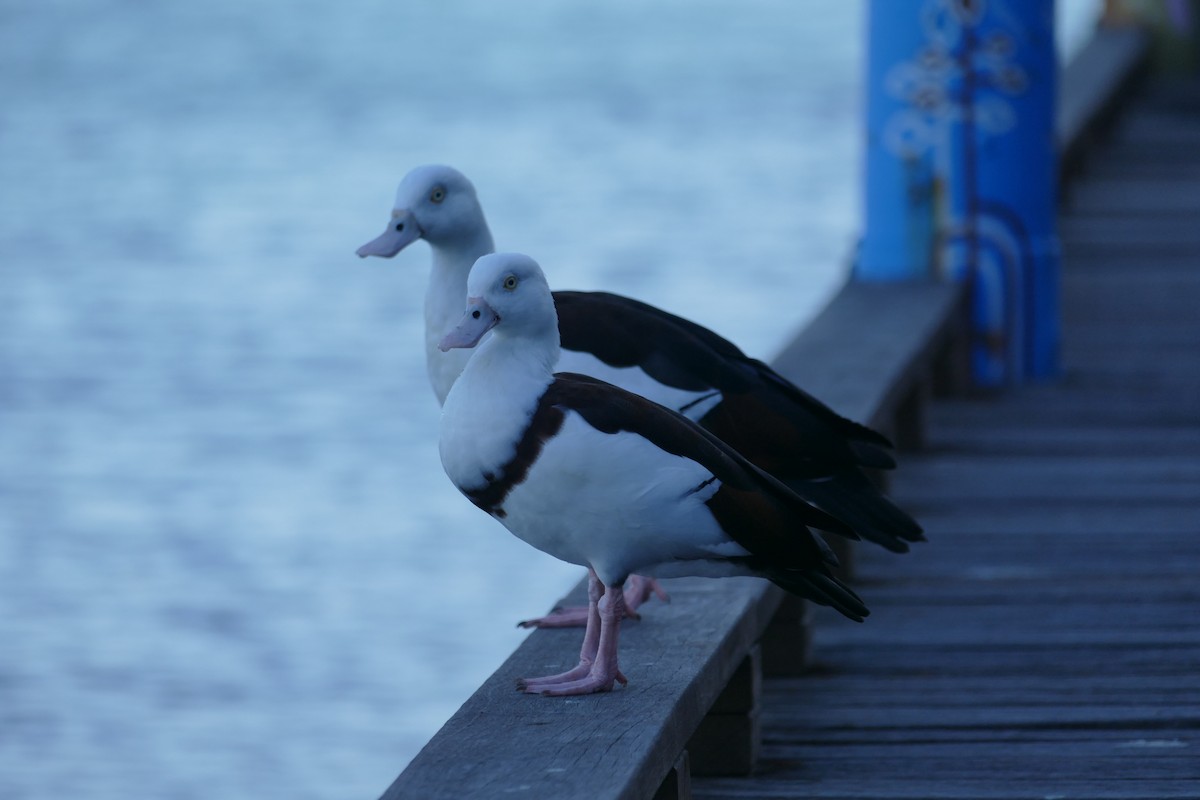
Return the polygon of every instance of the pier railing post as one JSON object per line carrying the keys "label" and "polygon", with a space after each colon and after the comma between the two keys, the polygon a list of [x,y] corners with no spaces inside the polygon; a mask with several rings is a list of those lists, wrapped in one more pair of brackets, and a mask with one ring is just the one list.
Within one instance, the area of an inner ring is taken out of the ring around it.
{"label": "pier railing post", "polygon": [[1059,250],[1055,229],[1056,197],[1055,108],[1058,65],[1054,48],[1054,3],[1043,0],[869,0],[868,38],[865,227],[854,271],[856,280],[883,281],[934,277],[965,281],[970,285],[972,313],[971,365],[975,383],[992,386],[1055,375],[1059,365]]}
{"label": "pier railing post", "polygon": [[691,738],[687,746],[693,774],[701,776],[749,775],[754,768],[761,746],[761,722],[762,662],[761,647],[756,645],[749,652]]}

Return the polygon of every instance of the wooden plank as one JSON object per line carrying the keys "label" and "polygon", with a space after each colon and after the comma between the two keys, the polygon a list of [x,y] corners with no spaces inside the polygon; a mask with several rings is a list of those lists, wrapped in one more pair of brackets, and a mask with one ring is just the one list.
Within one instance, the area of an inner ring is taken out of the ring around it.
{"label": "wooden plank", "polygon": [[695,775],[746,775],[752,771],[758,758],[761,745],[761,723],[762,655],[760,646],[755,646],[736,671],[688,742],[687,747]]}
{"label": "wooden plank", "polygon": [[575,630],[536,630],[440,730],[382,797],[388,800],[519,796],[567,798],[647,798],[654,794],[705,715],[766,626],[783,593],[758,578],[721,580],[679,579],[664,582],[674,601],[621,628],[622,668],[630,683],[612,693],[572,698],[544,698],[515,692],[516,679],[564,670],[575,664],[582,632]]}
{"label": "wooden plank", "polygon": [[[1117,323],[1136,323],[1141,330],[1184,329],[1200,332],[1200,318],[1188,304],[1200,282],[1200,277],[1195,268],[1200,259],[1179,259],[1178,269],[1160,270],[1157,276],[1145,269],[1122,273],[1093,267],[1086,272],[1064,275],[1063,286],[1070,299],[1064,303],[1064,318],[1070,324],[1097,323],[1114,330],[1118,328]],[[1169,283],[1176,288],[1173,292],[1148,293],[1145,288],[1148,281],[1156,279],[1159,284]],[[1115,269],[1130,270],[1131,264],[1116,264]],[[1090,337],[1079,337],[1083,340],[1075,344],[1085,344],[1091,341]]]}
{"label": "wooden plank", "polygon": [[[1193,501],[1200,507],[1200,459],[1188,457],[1162,457],[1146,456],[1136,459],[1116,455],[1088,457],[1086,465],[1080,466],[1078,457],[1046,456],[1038,458],[973,458],[946,455],[906,467],[906,474],[895,485],[897,492],[909,502],[919,502],[928,497],[950,496],[966,506],[982,499],[997,499],[1018,502],[1044,501],[1048,505],[1089,501],[1110,505],[1115,501],[1142,504],[1155,501]],[[965,486],[961,476],[966,471],[975,478]]]}
{"label": "wooden plank", "polygon": [[[885,797],[903,800],[961,800],[968,797],[990,800],[1028,800],[1032,798],[1052,798],[1085,797],[1094,800],[1117,798],[1121,800],[1196,800],[1194,782],[1170,781],[1154,784],[1154,788],[1121,785],[1105,786],[1097,777],[1080,785],[1066,785],[1020,776],[998,783],[1002,778],[968,780],[946,779],[931,785],[922,781],[911,787],[899,776],[885,775],[881,778],[871,779],[868,765],[848,765],[839,777],[830,777],[826,783],[814,784],[824,779],[814,777],[788,782],[782,781],[749,788],[727,787],[717,783],[693,790],[693,797],[727,800],[794,800],[799,797],[817,800],[878,800]],[[986,760],[986,754],[963,753],[954,760]],[[937,765],[929,764],[930,771],[937,770]],[[853,780],[844,775],[863,776]]]}
{"label": "wooden plank", "polygon": [[1094,216],[1067,217],[1061,220],[1059,227],[1059,236],[1065,240],[1079,240],[1076,246],[1077,253],[1097,248],[1114,247],[1126,252],[1136,247],[1148,260],[1161,252],[1172,255],[1176,254],[1193,253],[1200,257],[1200,226],[1188,224],[1172,215],[1147,217],[1128,215],[1101,218]]}
{"label": "wooden plank", "polygon": [[773,363],[777,370],[845,416],[874,426],[889,427],[890,419],[923,376],[921,366],[931,364],[939,350],[946,347],[963,324],[964,293],[961,285],[931,282],[894,284],[848,283],[829,306],[788,344]]}
{"label": "wooden plank", "polygon": [[689,753],[685,750],[680,756],[663,782],[653,796],[651,800],[689,800],[693,797],[691,787],[691,773]]}
{"label": "wooden plank", "polygon": [[[960,423],[951,434],[939,426],[930,436],[926,451],[933,454],[986,454],[992,456],[1017,457],[1046,455],[1065,456],[1085,456],[1110,454],[1115,451],[1130,455],[1162,455],[1200,457],[1200,431],[1188,427],[1142,429],[1114,428],[1110,426],[1030,427],[1022,425],[991,426],[995,415],[982,410],[956,413]],[[969,419],[971,424],[960,424]]]}
{"label": "wooden plank", "polygon": [[[1123,153],[1106,153],[1104,161],[1093,161],[1088,168],[1088,177],[1094,176],[1104,179],[1120,179],[1134,177],[1144,180],[1160,179],[1192,181],[1200,179],[1200,158],[1193,158],[1183,148],[1179,148],[1175,159],[1171,161],[1149,156],[1141,151],[1130,150]],[[1066,190],[1067,198],[1072,197],[1074,190],[1073,186]],[[1066,208],[1070,210],[1069,201]]]}
{"label": "wooden plank", "polygon": [[1139,219],[1145,216],[1184,216],[1200,214],[1200,184],[1174,177],[1151,176],[1118,180],[1094,180],[1083,183],[1071,193],[1070,211],[1073,216],[1125,216]]}
{"label": "wooden plank", "polygon": [[[803,708],[779,707],[768,724],[782,724],[764,745],[763,767],[770,775],[748,782],[709,780],[694,785],[695,797],[849,797],[872,798],[925,797],[1194,797],[1199,764],[1189,743],[1195,716],[1166,718],[1154,713],[1118,715],[1124,724],[1098,727],[1085,720],[1058,721],[1040,716],[1030,703],[1031,722],[1022,722],[1018,711],[1005,722],[963,720],[961,725],[943,724],[936,701],[923,715],[912,699],[922,697],[920,686],[893,685],[885,678],[871,677],[863,688],[835,682]],[[901,708],[906,696],[913,708],[905,718],[865,729],[856,720],[871,708],[837,708],[838,697],[856,696],[881,684],[885,695],[895,691]],[[969,703],[974,690],[986,688],[987,680],[965,681],[950,702]],[[818,729],[790,730],[787,721],[817,716],[822,723]],[[996,700],[1021,703],[1020,697]],[[836,716],[826,718],[827,706]]]}
{"label": "wooden plank", "polygon": [[[1103,586],[1079,595],[1080,606],[1069,605],[1076,600],[1068,591],[1042,591],[1045,582],[1053,580],[1052,571],[1047,574],[1030,576],[1026,581],[1013,581],[993,587],[989,596],[969,584],[956,591],[948,589],[919,596],[906,594],[903,605],[897,596],[875,591],[879,606],[886,604],[891,613],[878,617],[879,639],[871,643],[874,648],[901,646],[917,637],[925,647],[938,649],[948,656],[970,649],[996,650],[1001,648],[1027,651],[1063,648],[1077,649],[1092,658],[1121,650],[1184,651],[1193,656],[1200,653],[1200,632],[1181,624],[1150,628],[1144,624],[1167,615],[1185,619],[1197,604],[1197,594],[1181,591],[1175,601],[1147,610],[1135,603],[1149,591],[1161,591],[1143,581],[1123,592],[1114,591],[1112,603],[1099,602],[1104,597]],[[852,634],[839,629],[831,632],[821,648],[828,647],[829,658],[837,654],[839,645],[857,643]],[[929,607],[938,603],[958,603],[971,613],[946,616]],[[1017,614],[1053,619],[1055,624],[1023,625],[1012,617]],[[1005,605],[1004,594],[1022,593],[1031,595],[1031,602]],[[1124,636],[1111,632],[1111,625],[1139,626],[1137,633]],[[1082,625],[1085,620],[1096,620],[1098,614],[1109,621],[1110,627]],[[1076,659],[1075,667],[1087,669],[1088,664]],[[1084,585],[1084,581],[1073,579],[1073,584]]]}
{"label": "wooden plank", "polygon": [[[1048,398],[1036,387],[1024,391],[1021,397],[1014,399],[1014,415],[1007,418],[995,414],[991,423],[1001,428],[1015,428],[1024,426],[1030,429],[1108,426],[1177,429],[1195,425],[1197,414],[1194,406],[1181,407],[1181,400],[1187,401],[1187,395],[1176,396],[1155,390],[1144,394],[1131,389],[1115,391],[1111,394],[1102,394],[1103,387],[1112,385],[1111,381],[1069,372],[1063,382],[1086,383],[1101,391],[1083,396],[1074,405],[1061,403]],[[1171,369],[1147,366],[1145,372],[1117,370],[1114,375],[1147,380],[1156,375],[1171,375]],[[903,473],[898,471],[895,478]]]}
{"label": "wooden plank", "polygon": [[1192,115],[1187,111],[1159,106],[1152,108],[1148,107],[1127,115],[1114,136],[1113,150],[1120,152],[1121,146],[1156,151],[1160,159],[1164,154],[1172,156],[1178,153],[1186,159],[1193,160],[1200,158],[1196,148],[1200,148],[1200,130],[1196,129]]}
{"label": "wooden plank", "polygon": [[[1200,556],[1194,543],[1200,534],[1200,521],[1183,519],[1178,527],[1164,532],[1134,527],[1128,519],[1113,521],[1099,519],[1100,514],[1085,518],[1090,526],[1066,532],[1038,525],[1027,529],[1009,527],[999,521],[994,527],[981,524],[970,530],[958,527],[972,516],[961,512],[955,515],[931,517],[931,548],[912,564],[895,564],[893,558],[863,575],[862,588],[872,594],[896,596],[898,586],[915,597],[924,594],[909,587],[913,582],[934,581],[959,590],[965,581],[983,593],[982,583],[1046,581],[1079,581],[1081,595],[1091,593],[1091,583],[1099,580],[1127,592],[1129,583],[1153,581],[1157,588],[1165,588],[1169,582],[1186,581],[1200,569]],[[1022,592],[1020,604],[1035,594]],[[903,566],[903,579],[893,573]],[[1114,562],[1122,565],[1119,573],[1113,569]],[[951,542],[954,546],[936,546],[941,542]],[[1036,553],[1037,563],[1031,563],[1031,553]],[[1188,586],[1176,587],[1187,593]]]}
{"label": "wooden plank", "polygon": [[[820,777],[815,776],[796,780],[765,783],[752,787],[726,786],[720,783],[694,785],[693,797],[717,800],[794,800],[799,797],[817,800],[878,800],[883,797],[901,800],[962,800],[969,797],[990,800],[1028,800],[1032,798],[1064,798],[1085,797],[1091,800],[1174,800],[1178,798],[1197,800],[1193,781],[1166,781],[1153,784],[1153,788],[1141,787],[1123,782],[1108,786],[1095,777],[1079,784],[1054,782],[1048,776],[1039,780],[1021,774],[1011,778],[997,776],[989,779],[944,779],[932,784],[922,781],[908,786],[903,777],[886,774],[873,778],[869,764],[845,766],[840,776]],[[955,762],[988,760],[985,753],[964,753],[953,758]],[[922,760],[933,773],[939,766]],[[861,776],[851,780],[846,775]],[[1104,774],[1093,770],[1090,775]]]}
{"label": "wooden plank", "polygon": [[[1200,706],[1166,702],[1159,705],[1098,706],[1093,703],[1075,705],[1052,702],[1044,705],[1024,704],[1016,695],[998,698],[988,698],[977,704],[966,704],[947,707],[932,705],[901,705],[880,710],[869,707],[790,707],[780,704],[779,712],[794,719],[808,709],[811,715],[820,715],[820,732],[832,728],[848,728],[859,731],[861,736],[869,736],[875,731],[901,729],[918,730],[923,728],[983,730],[1010,729],[1036,730],[1105,728],[1109,730],[1135,729],[1179,732],[1190,737],[1190,732],[1200,721]],[[1012,758],[1014,746],[995,748],[994,758]],[[830,747],[830,760],[844,755],[844,749]],[[816,731],[808,729],[796,735],[817,739]],[[772,734],[772,744],[786,734],[781,730]],[[978,775],[978,766],[970,765],[966,768]],[[1177,770],[1173,777],[1184,777]],[[874,748],[878,757],[880,748]]]}
{"label": "wooden plank", "polygon": [[974,505],[968,510],[948,499],[911,504],[911,508],[921,520],[933,543],[949,532],[957,536],[982,535],[993,537],[1018,536],[1022,531],[1037,536],[1038,542],[1027,544],[1031,548],[1058,536],[1093,535],[1098,531],[1144,532],[1185,533],[1200,537],[1197,527],[1197,504],[1186,503],[1173,505],[1161,504],[1145,505],[1113,504],[1083,508],[1074,505],[1048,506],[1018,505],[1001,501]]}
{"label": "wooden plank", "polygon": [[[1175,648],[1094,648],[1079,646],[1070,649],[1079,657],[1063,661],[1061,647],[1001,647],[993,648],[941,646],[935,649],[923,646],[920,642],[888,643],[887,659],[881,659],[881,648],[873,643],[862,642],[829,649],[820,665],[833,674],[870,675],[881,681],[894,673],[921,674],[929,684],[937,683],[948,687],[961,676],[977,676],[1006,681],[1023,674],[1035,674],[1047,681],[1074,681],[1081,671],[1094,674],[1138,674],[1152,681],[1195,672],[1197,650]],[[797,691],[797,697],[810,697],[814,691],[833,692],[836,682],[822,681]],[[765,706],[768,712],[778,707],[773,692],[787,688],[769,683]],[[764,720],[766,742],[774,735],[772,718],[769,712]],[[815,724],[814,714],[810,713],[796,718],[804,724]]]}
{"label": "wooden plank", "polygon": [[[802,745],[796,758],[781,758],[773,780],[760,782],[751,792],[741,793],[732,782],[705,782],[694,784],[694,797],[940,798],[1047,797],[1124,798],[1195,797],[1195,759],[1189,759],[1186,747],[1139,747],[1138,742],[1165,741],[1147,729],[1136,731],[1125,741],[1092,740],[1085,736],[1052,736],[1022,745],[997,748],[991,739],[975,737],[974,732],[918,728],[911,743],[889,742],[887,747]],[[991,767],[990,778],[978,768],[985,763]],[[765,763],[777,752],[768,749]]]}
{"label": "wooden plank", "polygon": [[[1004,681],[996,681],[996,674],[973,674],[951,675],[949,665],[943,668],[944,679],[933,683],[921,674],[904,673],[883,675],[854,671],[827,677],[813,676],[822,686],[839,690],[804,693],[795,690],[806,688],[802,679],[773,682],[766,696],[769,708],[765,715],[771,723],[786,726],[789,721],[800,720],[826,708],[873,708],[881,706],[919,708],[964,707],[1015,703],[1032,708],[1064,703],[1075,706],[1101,705],[1124,708],[1131,706],[1192,706],[1194,716],[1200,693],[1200,673],[1177,673],[1149,677],[1125,673],[1102,673],[1082,672],[1072,681],[1047,681],[1040,674],[1009,674]],[[1104,730],[1096,734],[1116,738],[1123,736],[1119,730]],[[783,729],[781,735],[801,735],[804,729],[790,731]],[[897,726],[881,725],[878,730],[895,730]]]}
{"label": "wooden plank", "polygon": [[1149,53],[1149,38],[1142,30],[1131,28],[1100,28],[1083,49],[1061,73],[1055,131],[1060,160],[1060,174],[1071,174],[1080,168],[1086,151],[1097,135],[1103,132],[1115,116],[1117,105],[1143,73]]}

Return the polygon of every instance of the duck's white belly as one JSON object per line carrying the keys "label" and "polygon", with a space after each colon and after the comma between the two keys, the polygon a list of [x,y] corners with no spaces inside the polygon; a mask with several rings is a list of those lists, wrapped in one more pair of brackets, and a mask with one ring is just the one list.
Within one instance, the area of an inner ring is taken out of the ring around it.
{"label": "duck's white belly", "polygon": [[508,464],[516,454],[518,444],[531,420],[539,398],[552,379],[544,374],[525,375],[518,369],[506,369],[502,362],[497,369],[491,362],[489,348],[485,343],[476,354],[477,363],[453,384],[443,406],[439,440],[439,451],[443,467],[450,479],[460,491],[469,492],[481,489]]}
{"label": "duck's white belly", "polygon": [[575,412],[568,412],[560,432],[547,443],[523,482],[514,487],[502,504],[505,514],[500,520],[515,535],[535,547],[564,561],[593,567],[604,583],[622,580],[630,573],[651,571],[655,564],[747,554],[721,530],[705,503],[720,486],[709,471],[690,460],[661,451],[641,437],[630,433],[605,434],[594,429]]}

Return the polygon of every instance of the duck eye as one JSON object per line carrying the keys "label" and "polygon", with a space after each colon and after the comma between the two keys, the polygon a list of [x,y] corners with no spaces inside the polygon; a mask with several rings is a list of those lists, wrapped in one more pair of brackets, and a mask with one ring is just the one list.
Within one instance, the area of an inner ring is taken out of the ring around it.
{"label": "duck eye", "polygon": [[513,291],[517,287],[518,281],[517,276],[509,274],[504,280],[502,285],[505,290]]}
{"label": "duck eye", "polygon": [[433,189],[429,197],[430,201],[434,203],[440,203],[445,199],[446,193],[445,188],[440,186]]}
{"label": "duck eye", "polygon": [[400,232],[404,230],[404,222],[400,222],[395,225],[395,231]]}

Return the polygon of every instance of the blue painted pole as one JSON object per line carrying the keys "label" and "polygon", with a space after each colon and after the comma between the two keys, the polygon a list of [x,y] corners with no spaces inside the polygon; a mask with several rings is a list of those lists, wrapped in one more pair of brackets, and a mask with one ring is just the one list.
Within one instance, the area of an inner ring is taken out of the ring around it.
{"label": "blue painted pole", "polygon": [[866,225],[854,270],[856,280],[882,281],[935,277],[969,282],[972,307],[972,371],[977,384],[993,386],[1056,375],[1059,363],[1059,250],[1055,228],[1057,163],[1054,132],[1057,80],[1053,2],[1042,0],[869,0],[865,213]]}

